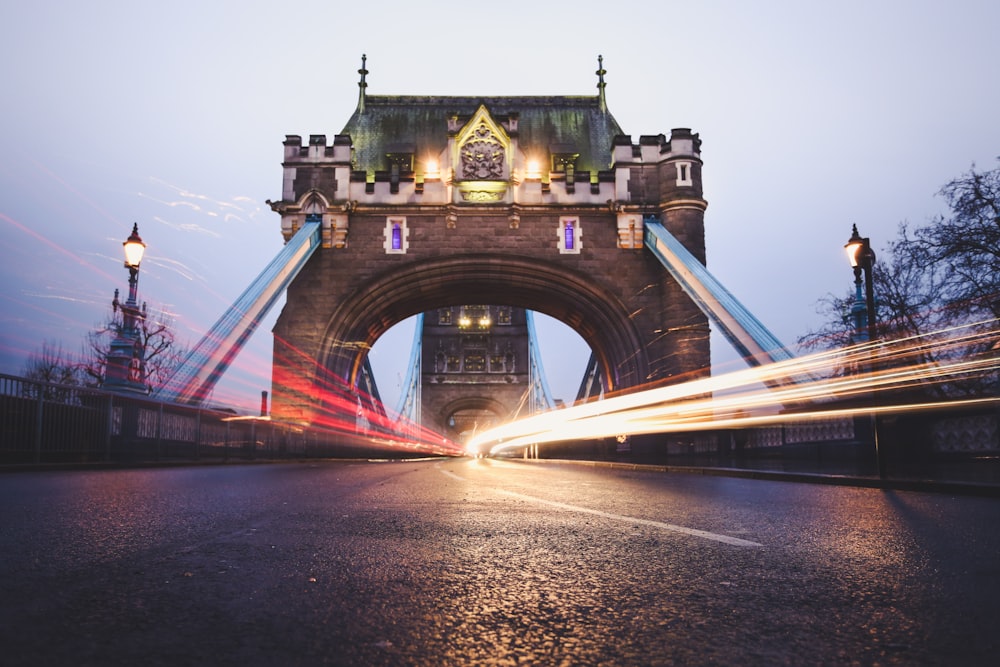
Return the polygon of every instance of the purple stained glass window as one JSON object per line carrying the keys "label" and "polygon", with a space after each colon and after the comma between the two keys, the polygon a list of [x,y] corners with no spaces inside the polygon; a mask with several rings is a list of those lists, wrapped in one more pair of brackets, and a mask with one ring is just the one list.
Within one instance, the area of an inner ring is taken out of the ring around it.
{"label": "purple stained glass window", "polygon": [[574,226],[572,221],[566,221],[564,225],[564,248],[567,250],[573,250],[575,238],[574,235]]}
{"label": "purple stained glass window", "polygon": [[402,242],[401,227],[399,223],[393,223],[391,234],[391,246],[392,250],[402,250]]}

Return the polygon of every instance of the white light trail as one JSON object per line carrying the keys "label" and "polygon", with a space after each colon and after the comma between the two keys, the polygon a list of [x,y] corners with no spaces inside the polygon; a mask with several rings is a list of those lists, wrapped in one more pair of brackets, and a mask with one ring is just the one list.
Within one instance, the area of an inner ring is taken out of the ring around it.
{"label": "white light trail", "polygon": [[606,438],[619,435],[738,428],[796,421],[844,418],[859,414],[883,414],[1000,404],[1000,396],[932,400],[900,398],[897,393],[995,373],[1000,369],[1000,357],[995,350],[977,356],[968,354],[969,349],[990,347],[1000,334],[995,328],[982,332],[984,322],[943,332],[886,343],[867,343],[843,349],[813,354],[713,377],[641,391],[544,413],[503,425],[475,436],[469,443],[470,449],[482,451],[489,447],[491,454],[532,444]]}

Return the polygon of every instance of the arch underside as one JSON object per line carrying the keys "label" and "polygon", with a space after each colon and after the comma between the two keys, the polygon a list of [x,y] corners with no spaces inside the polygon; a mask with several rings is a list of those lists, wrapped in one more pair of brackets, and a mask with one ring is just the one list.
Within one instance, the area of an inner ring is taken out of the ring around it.
{"label": "arch underside", "polygon": [[500,402],[484,396],[470,396],[451,401],[441,408],[440,413],[436,415],[438,423],[445,425],[450,437],[457,440],[464,439],[477,432],[486,429],[510,419],[512,415],[508,409]]}
{"label": "arch underside", "polygon": [[503,403],[485,396],[470,396],[457,399],[449,402],[442,407],[440,417],[446,418],[453,413],[468,410],[479,410],[491,412],[500,417],[508,417],[506,408]]}
{"label": "arch underside", "polygon": [[[488,254],[470,254],[445,257],[408,265],[383,273],[343,302],[334,306],[321,347],[320,365],[353,385],[368,349],[390,327],[414,315],[442,307],[477,303],[520,307],[542,313],[560,321],[576,331],[592,349],[598,359],[608,390],[639,385],[648,374],[648,363],[642,340],[621,300],[583,273],[525,258]],[[353,341],[364,345],[343,346],[337,341]]]}

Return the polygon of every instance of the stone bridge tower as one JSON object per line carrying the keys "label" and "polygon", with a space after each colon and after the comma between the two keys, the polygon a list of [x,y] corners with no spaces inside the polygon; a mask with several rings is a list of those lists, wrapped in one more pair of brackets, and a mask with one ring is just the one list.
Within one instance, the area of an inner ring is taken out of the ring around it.
{"label": "stone bridge tower", "polygon": [[504,422],[520,411],[521,416],[529,415],[528,394],[530,389],[528,328],[525,309],[507,306],[463,305],[456,307],[441,308],[425,314],[423,320],[421,385],[421,425],[443,434],[455,441],[465,440],[473,434]]}
{"label": "stone bridge tower", "polygon": [[363,65],[357,109],[331,142],[323,135],[285,137],[282,199],[269,204],[279,215],[286,240],[309,218],[322,221],[322,244],[288,288],[286,304],[275,326],[272,413],[279,418],[316,421],[327,407],[331,381],[354,387],[369,347],[391,326],[418,313],[474,303],[534,310],[558,319],[579,333],[595,353],[605,387],[612,391],[706,375],[710,365],[708,320],[643,245],[643,217],[654,216],[702,262],[705,257],[700,139],[687,128],[631,140],[607,109],[603,68],[599,69],[596,96],[369,96]]}

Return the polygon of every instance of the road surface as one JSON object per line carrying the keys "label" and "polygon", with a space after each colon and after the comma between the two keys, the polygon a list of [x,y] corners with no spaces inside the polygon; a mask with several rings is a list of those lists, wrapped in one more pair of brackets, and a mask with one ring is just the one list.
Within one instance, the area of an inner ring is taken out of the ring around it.
{"label": "road surface", "polygon": [[734,664],[993,665],[1000,643],[1000,502],[995,499],[513,461],[455,459],[402,462],[333,462],[97,471],[0,473],[0,663],[7,665],[607,665]]}

